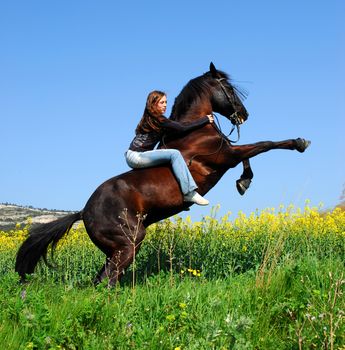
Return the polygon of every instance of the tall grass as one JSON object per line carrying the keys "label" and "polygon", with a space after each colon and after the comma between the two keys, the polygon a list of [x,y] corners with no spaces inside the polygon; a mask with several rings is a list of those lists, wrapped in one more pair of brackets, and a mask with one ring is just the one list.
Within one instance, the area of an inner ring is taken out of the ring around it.
{"label": "tall grass", "polygon": [[121,285],[109,290],[104,284],[94,289],[91,281],[105,258],[91,242],[82,226],[75,229],[61,242],[55,256],[57,269],[48,269],[42,264],[26,286],[21,286],[13,270],[15,253],[27,233],[28,227],[0,233],[0,344],[9,349],[345,349],[344,299],[345,227],[345,213],[338,209],[328,213],[321,213],[318,209],[306,206],[302,211],[293,207],[266,210],[247,216],[241,213],[233,220],[229,215],[216,220],[216,211],[198,223],[176,218],[152,225],[136,259],[135,267],[126,274]]}

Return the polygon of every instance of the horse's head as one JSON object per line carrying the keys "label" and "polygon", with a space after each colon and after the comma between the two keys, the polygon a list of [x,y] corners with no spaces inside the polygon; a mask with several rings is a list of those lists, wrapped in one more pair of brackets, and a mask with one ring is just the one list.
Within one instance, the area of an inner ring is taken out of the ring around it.
{"label": "horse's head", "polygon": [[248,113],[242,102],[240,97],[241,93],[229,82],[229,77],[224,72],[218,71],[212,62],[210,64],[210,71],[206,74],[211,78],[210,83],[213,86],[211,98],[212,110],[223,115],[233,123],[231,124],[237,125],[241,124],[248,119]]}
{"label": "horse's head", "polygon": [[225,73],[216,69],[212,61],[210,64],[210,71],[200,76],[189,81],[175,100],[170,118],[174,120],[183,121],[194,119],[199,115],[200,116],[211,113],[213,111],[221,114],[227,118],[235,125],[242,124],[248,117],[248,113],[241,100],[242,93],[230,83],[228,75]]}

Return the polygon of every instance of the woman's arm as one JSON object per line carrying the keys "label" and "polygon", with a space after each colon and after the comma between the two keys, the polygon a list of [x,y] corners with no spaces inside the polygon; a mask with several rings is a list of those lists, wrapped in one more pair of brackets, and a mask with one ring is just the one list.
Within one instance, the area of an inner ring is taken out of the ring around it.
{"label": "woman's arm", "polygon": [[164,119],[161,123],[161,127],[165,129],[166,131],[171,132],[183,133],[200,127],[213,122],[213,117],[212,115],[208,115],[195,121],[187,124],[181,123],[165,118]]}

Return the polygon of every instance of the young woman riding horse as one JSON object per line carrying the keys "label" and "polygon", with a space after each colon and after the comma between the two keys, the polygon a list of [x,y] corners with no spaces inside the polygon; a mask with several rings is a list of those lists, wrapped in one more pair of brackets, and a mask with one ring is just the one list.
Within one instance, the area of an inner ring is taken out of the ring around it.
{"label": "young woman riding horse", "polygon": [[179,134],[199,128],[209,123],[213,123],[213,117],[211,114],[192,122],[185,124],[179,123],[168,119],[162,115],[166,112],[167,100],[165,93],[158,91],[152,91],[148,96],[144,113],[141,120],[136,129],[136,135],[130,145],[129,149],[126,153],[126,160],[128,165],[134,169],[143,168],[169,163],[171,164],[172,170],[180,186],[185,202],[191,202],[200,205],[206,205],[210,203],[196,192],[197,186],[180,152],[176,149],[159,149],[153,150],[157,143],[161,141],[163,136],[171,134]]}
{"label": "young woman riding horse", "polygon": [[[69,231],[75,221],[83,220],[87,232],[92,241],[106,256],[106,260],[95,281],[99,282],[107,278],[110,285],[115,284],[133,260],[145,236],[145,228],[153,223],[178,213],[193,204],[184,202],[184,197],[169,164],[163,164],[155,167],[136,169],[114,177],[106,181],[97,188],[81,211],[40,226],[34,229],[18,251],[15,269],[24,280],[25,275],[33,272],[40,258],[46,256],[49,245],[54,249],[59,240]],[[266,141],[251,144],[234,146],[221,132],[214,123],[204,123],[206,124],[183,135],[170,135],[164,142],[164,148],[179,150],[186,162],[198,188],[198,192],[202,195],[206,194],[220,179],[229,168],[233,168],[242,162],[247,166],[249,159],[261,153],[276,149],[296,150],[303,153],[310,142],[300,138],[276,142]],[[236,90],[225,73],[217,70],[211,62],[210,71],[190,81],[183,89],[176,99],[171,113],[170,120],[181,123],[194,123],[215,111],[224,116],[234,124],[241,124],[247,119],[248,114]],[[244,176],[251,175],[244,167]]]}

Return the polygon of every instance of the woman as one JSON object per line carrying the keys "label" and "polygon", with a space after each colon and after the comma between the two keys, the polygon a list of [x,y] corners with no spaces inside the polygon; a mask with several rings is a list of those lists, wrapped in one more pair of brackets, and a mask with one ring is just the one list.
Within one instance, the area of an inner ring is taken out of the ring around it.
{"label": "woman", "polygon": [[153,91],[148,95],[145,109],[142,117],[135,131],[136,135],[130,145],[129,150],[125,153],[127,164],[132,168],[144,168],[158,165],[166,163],[170,163],[174,174],[180,186],[185,201],[195,203],[199,205],[206,205],[210,202],[196,192],[197,186],[180,152],[175,149],[153,149],[161,141],[163,136],[172,133],[180,133],[192,130],[203,126],[208,123],[213,123],[213,115],[208,115],[194,122],[187,124],[183,124],[167,119],[164,115],[166,110],[167,102],[166,93],[159,91]]}

